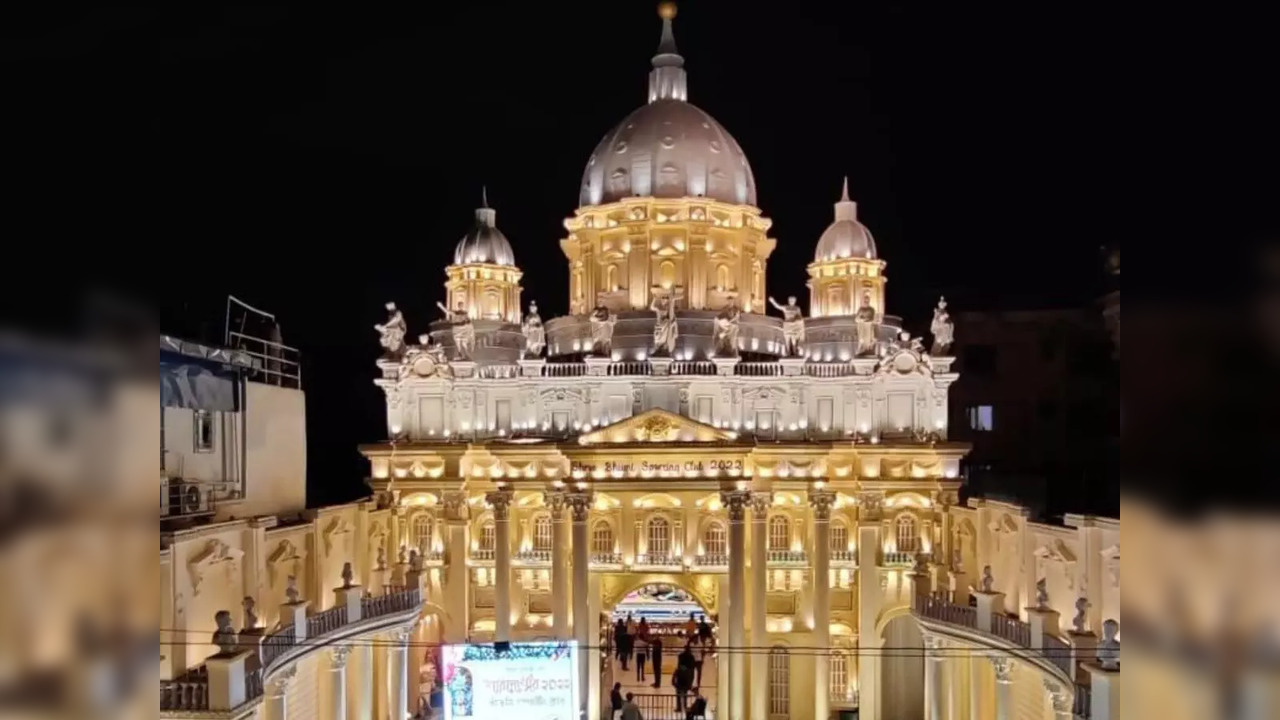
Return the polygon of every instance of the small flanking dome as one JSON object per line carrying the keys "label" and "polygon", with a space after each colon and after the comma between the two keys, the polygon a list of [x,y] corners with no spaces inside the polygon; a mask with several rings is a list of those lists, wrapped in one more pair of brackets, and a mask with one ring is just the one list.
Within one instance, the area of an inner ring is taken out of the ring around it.
{"label": "small flanking dome", "polygon": [[674,2],[663,2],[658,9],[664,24],[659,48],[653,59],[649,82],[649,102],[626,117],[600,141],[589,160],[581,181],[580,206],[607,204],[632,197],[680,198],[685,197],[704,197],[731,204],[757,205],[755,181],[746,157],[736,140],[709,114],[687,101],[687,76],[673,37],[672,21],[676,13]]}
{"label": "small flanking dome", "polygon": [[815,253],[815,262],[823,262],[853,258],[877,259],[877,252],[874,240],[869,230],[856,219],[856,203],[850,200],[848,193],[847,176],[844,181],[841,200],[835,204],[835,220],[823,233],[818,243]]}
{"label": "small flanking dome", "polygon": [[487,264],[515,267],[514,254],[510,244],[505,236],[495,225],[496,212],[487,205],[487,192],[482,192],[482,207],[476,210],[476,218],[475,225],[457,245],[454,254],[454,265],[479,264]]}

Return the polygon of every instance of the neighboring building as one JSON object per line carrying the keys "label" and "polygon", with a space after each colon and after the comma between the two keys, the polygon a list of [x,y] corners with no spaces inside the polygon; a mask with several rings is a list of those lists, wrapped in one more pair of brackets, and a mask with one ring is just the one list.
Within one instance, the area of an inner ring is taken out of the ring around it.
{"label": "neighboring building", "polygon": [[[307,510],[305,494],[305,403],[296,351],[270,340],[230,331],[222,348],[162,337],[160,400],[135,422],[160,440],[160,716],[172,718],[328,718],[405,717],[418,693],[409,683],[408,638],[421,622],[423,574],[401,565],[390,571],[379,549],[391,546],[397,527],[395,511],[366,502]],[[224,616],[224,638],[214,638]]]}
{"label": "neighboring building", "polygon": [[956,364],[962,378],[952,389],[951,436],[973,444],[965,466],[969,494],[1014,499],[1054,515],[1080,509],[1081,496],[1098,496],[1112,481],[1113,468],[1107,447],[1116,422],[1117,374],[1105,329],[1095,310],[1086,308],[1058,310],[960,313],[956,320]]}
{"label": "neighboring building", "polygon": [[[447,269],[447,318],[406,344],[406,319],[390,304],[376,383],[386,394],[388,441],[364,446],[379,507],[391,506],[383,554],[415,549],[424,562],[429,621],[415,635],[425,646],[560,639],[586,651],[574,691],[583,718],[605,718],[611,682],[635,683],[609,657],[608,619],[635,589],[656,585],[673,588],[715,620],[720,653],[704,670],[703,689],[714,717],[757,720],[826,718],[836,710],[857,708],[863,719],[918,718],[941,718],[1027,718],[1088,716],[1089,677],[1074,659],[1088,658],[1096,635],[1062,635],[1056,623],[1087,597],[1077,625],[1096,632],[1119,613],[1119,522],[1071,515],[1063,527],[1034,523],[1019,506],[978,499],[959,505],[960,465],[970,447],[950,432],[948,391],[957,378],[949,353],[928,355],[885,310],[885,263],[845,191],[808,267],[811,318],[786,305],[783,318],[768,315],[767,260],[776,243],[756,202],[755,178],[740,147],[713,118],[687,102],[686,74],[671,31],[675,4],[662,3],[663,33],[650,77],[649,101],[608,133],[587,162],[579,203],[560,245],[570,265],[570,315],[546,320],[521,310],[517,255],[485,202]],[[646,718],[674,717],[675,696],[640,688]],[[990,587],[970,609],[970,584],[982,586],[983,568],[990,568]],[[1118,687],[1113,689],[1097,718],[1117,715]],[[1118,684],[1116,671],[1092,683]]]}
{"label": "neighboring building", "polygon": [[1114,343],[1116,357],[1118,358],[1120,353],[1120,248],[1115,248],[1108,253],[1107,268],[1110,289],[1104,298],[1104,317]]}

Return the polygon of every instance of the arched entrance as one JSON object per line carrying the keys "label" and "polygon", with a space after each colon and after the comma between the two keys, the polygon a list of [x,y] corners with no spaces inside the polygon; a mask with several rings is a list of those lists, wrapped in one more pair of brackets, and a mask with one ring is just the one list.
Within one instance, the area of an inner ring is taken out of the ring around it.
{"label": "arched entrance", "polygon": [[[717,576],[632,573],[618,573],[601,577],[600,642],[610,650],[602,655],[601,682],[602,718],[610,718],[609,694],[615,683],[620,683],[622,694],[633,693],[645,720],[684,720],[685,713],[677,709],[676,693],[671,680],[680,655],[689,643],[687,624],[692,614],[695,624],[691,651],[700,668],[695,670],[694,684],[707,703],[708,710],[713,713],[718,705],[719,688],[727,678],[722,678],[716,653],[718,632],[716,611],[720,580]],[[621,619],[625,628],[629,616],[637,631],[619,643],[616,623]],[[652,651],[654,639],[662,644],[660,672],[655,689],[655,670]],[[704,644],[697,639],[698,625],[704,618],[711,628],[711,640]],[[643,673],[638,672],[636,650],[645,647],[645,665]],[[642,643],[638,639],[641,618],[645,621],[650,642]]]}
{"label": "arched entrance", "polygon": [[919,624],[911,614],[903,613],[893,617],[885,623],[882,632],[880,693],[881,703],[881,717],[908,720],[921,720],[924,715],[924,651],[923,638]]}

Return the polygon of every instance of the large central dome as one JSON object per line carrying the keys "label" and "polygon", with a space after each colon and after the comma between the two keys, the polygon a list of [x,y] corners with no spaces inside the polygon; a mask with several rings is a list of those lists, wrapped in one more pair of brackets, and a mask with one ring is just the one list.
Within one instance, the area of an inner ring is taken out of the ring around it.
{"label": "large central dome", "polygon": [[672,6],[663,14],[663,35],[650,75],[648,104],[631,113],[602,139],[591,156],[584,173],[580,197],[580,206],[605,204],[630,197],[647,196],[667,198],[706,197],[726,203],[756,205],[756,188],[747,158],[734,138],[710,115],[687,101],[687,87],[683,61],[675,46],[671,20],[675,13]]}

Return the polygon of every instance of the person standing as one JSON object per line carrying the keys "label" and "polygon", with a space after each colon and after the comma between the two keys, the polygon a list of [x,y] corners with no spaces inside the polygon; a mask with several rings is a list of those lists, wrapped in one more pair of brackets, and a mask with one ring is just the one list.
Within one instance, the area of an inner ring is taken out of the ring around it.
{"label": "person standing", "polygon": [[648,641],[646,636],[642,635],[637,635],[634,640],[635,644],[635,653],[634,657],[635,661],[636,680],[640,682],[645,682],[645,671],[647,660]]}
{"label": "person standing", "polygon": [[625,702],[623,703],[620,715],[620,720],[644,720],[642,713],[634,701],[634,694],[629,692],[625,697]]}
{"label": "person standing", "polygon": [[692,640],[696,635],[698,631],[698,624],[695,619],[695,613],[690,612],[687,620],[683,624],[684,637],[688,640]]}
{"label": "person standing", "polygon": [[662,671],[662,656],[663,648],[661,639],[658,635],[654,634],[651,639],[650,646],[650,655],[652,659],[652,663],[654,678],[653,688],[659,688],[661,683]]}
{"label": "person standing", "polygon": [[612,714],[611,716],[612,720],[618,720],[623,708],[624,700],[621,690],[622,686],[620,682],[616,682],[610,694],[610,698]]}
{"label": "person standing", "polygon": [[711,640],[712,636],[712,629],[707,619],[705,614],[703,614],[698,625],[698,635],[704,644]]}

